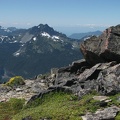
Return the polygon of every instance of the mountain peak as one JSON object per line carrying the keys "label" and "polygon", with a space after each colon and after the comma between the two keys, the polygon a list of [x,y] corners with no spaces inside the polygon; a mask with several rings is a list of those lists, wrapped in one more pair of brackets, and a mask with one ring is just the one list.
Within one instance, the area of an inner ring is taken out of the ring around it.
{"label": "mountain peak", "polygon": [[55,32],[53,28],[49,26],[47,25],[49,24],[40,24],[36,27],[42,32],[45,32],[51,34],[49,35],[53,35]]}
{"label": "mountain peak", "polygon": [[51,27],[47,24],[39,24],[38,27],[41,28],[49,27],[49,28]]}
{"label": "mountain peak", "polygon": [[36,34],[47,33],[51,36],[55,36],[53,35],[59,36],[66,37],[66,35],[58,32],[58,31],[55,30],[47,24],[40,24],[37,26],[35,26],[29,29],[31,34]]}
{"label": "mountain peak", "polygon": [[55,32],[53,28],[48,26],[47,24],[40,24],[37,26],[35,26],[29,29],[31,34],[39,34],[45,32],[51,35],[53,35]]}

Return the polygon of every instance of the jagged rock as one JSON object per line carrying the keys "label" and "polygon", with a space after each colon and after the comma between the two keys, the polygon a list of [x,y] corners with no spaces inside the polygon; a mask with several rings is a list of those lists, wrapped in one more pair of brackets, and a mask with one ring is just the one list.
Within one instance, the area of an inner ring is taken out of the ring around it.
{"label": "jagged rock", "polygon": [[[119,74],[120,65],[118,64],[114,61],[107,63],[99,63],[95,65],[92,67],[88,64],[87,64],[85,60],[79,60],[81,61],[76,61],[67,67],[64,67],[59,69],[55,69],[55,68],[51,70],[51,74],[50,75],[45,77],[45,79],[38,77],[34,80],[25,80],[25,85],[20,86],[14,89],[6,88],[5,87],[7,86],[1,87],[0,88],[0,101],[8,101],[11,97],[20,98],[26,98],[24,99],[28,101],[28,103],[32,101],[37,98],[42,98],[42,96],[49,93],[49,92],[56,91],[70,92],[80,97],[79,98],[83,97],[82,96],[87,94],[94,90],[96,90],[100,93],[104,94],[104,95],[118,92],[120,91]],[[101,105],[104,105],[104,103],[101,103]]]}
{"label": "jagged rock", "polygon": [[111,27],[107,29],[103,32],[103,34],[98,37],[96,37],[94,36],[89,39],[88,39],[81,44],[80,47],[81,51],[83,54],[86,60],[89,64],[95,65],[97,63],[106,62],[115,61],[120,62],[120,25],[118,25],[114,27]]}
{"label": "jagged rock", "polygon": [[106,96],[94,96],[93,98],[94,100],[105,101],[110,98]]}
{"label": "jagged rock", "polygon": [[67,67],[63,67],[59,69],[58,68],[58,73],[66,72],[75,73],[75,74],[79,71],[81,74],[85,69],[86,68],[89,66],[85,60],[86,59],[82,59],[77,61],[72,62],[72,64]]}
{"label": "jagged rock", "polygon": [[109,68],[102,71],[100,73],[97,79],[97,84],[98,86],[97,91],[101,93],[106,95],[111,94],[109,95],[114,94],[115,94],[119,92],[120,92],[120,64],[117,64],[117,65],[110,67]]}
{"label": "jagged rock", "polygon": [[[102,81],[101,73],[105,73],[107,73],[108,72],[103,72],[112,68],[116,68],[115,66],[116,62],[103,63],[99,63],[94,66],[90,68],[90,67],[86,62],[85,60],[79,60],[81,61],[76,61],[72,63],[73,64],[66,67],[58,69],[53,69],[51,70],[51,74],[44,79],[43,79],[40,77],[38,77],[34,80],[25,80],[25,85],[17,87],[18,88],[12,89],[11,88],[6,86],[2,87],[0,87],[0,101],[7,101],[12,97],[20,98],[24,98],[28,101],[32,101],[37,98],[41,98],[44,94],[48,94],[49,92],[56,91],[70,92],[76,95],[80,98],[93,90],[98,90],[98,92],[103,93],[104,93],[103,88],[104,87],[109,90],[110,89],[106,88],[106,85],[102,85],[104,80],[104,78]],[[119,87],[115,87],[113,88],[114,84],[111,83],[111,88],[115,89],[115,90]],[[112,69],[113,73],[118,74],[117,70],[120,71],[117,69],[116,72]],[[106,84],[110,81],[106,80],[106,81]],[[107,79],[105,76],[105,74],[104,75],[105,79]],[[120,77],[116,76],[117,77],[119,78]],[[111,75],[110,73],[109,76]],[[85,69],[86,68],[88,69]]]}
{"label": "jagged rock", "polygon": [[[71,66],[66,67],[58,69],[53,69],[51,73],[52,74],[56,74],[55,80],[55,84],[54,85],[50,87],[46,90],[41,91],[39,94],[32,97],[31,98],[28,102],[28,103],[32,101],[37,98],[41,98],[44,95],[50,93],[48,92],[57,91],[70,92],[76,95],[80,98],[84,95],[92,91],[95,87],[96,85],[95,86],[95,81],[94,81],[91,76],[95,73],[96,75],[96,72],[95,72],[97,69],[101,64],[97,64],[97,65],[89,69],[87,69],[87,73],[86,70],[81,74],[83,75],[79,75],[75,74],[77,70],[83,68],[81,67],[86,66],[88,68],[88,67],[85,61],[83,60],[78,61],[80,62],[76,61],[78,62],[73,62]],[[77,64],[80,67],[76,67]],[[90,79],[89,78],[91,77],[91,79]],[[89,81],[91,80],[92,79],[92,81]],[[74,71],[74,75],[73,73]]]}
{"label": "jagged rock", "polygon": [[47,89],[49,85],[48,84],[48,80],[44,80],[39,78],[40,79],[32,80],[25,80],[25,85],[17,86],[14,88],[15,87],[11,87],[4,85],[0,84],[0,102],[5,102],[9,100],[9,99],[14,97],[15,98],[23,98],[27,101],[33,96],[41,92],[42,91]]}
{"label": "jagged rock", "polygon": [[105,96],[94,96],[93,99],[101,102],[96,103],[101,107],[106,107],[106,106],[109,104],[107,103],[112,101],[109,97]]}
{"label": "jagged rock", "polygon": [[0,93],[5,92],[6,93],[10,91],[11,89],[11,87],[3,85],[4,84],[0,84]]}
{"label": "jagged rock", "polygon": [[99,110],[94,113],[88,113],[84,116],[82,116],[82,119],[85,120],[115,120],[115,118],[117,114],[120,110],[120,108],[119,108],[115,106],[111,107],[110,107],[103,109],[105,110]]}
{"label": "jagged rock", "polygon": [[33,95],[27,102],[27,104],[32,102],[33,101],[38,98],[41,98],[45,95],[49,93],[54,91],[56,89],[51,89],[49,90],[44,90],[42,91],[38,94]]}
{"label": "jagged rock", "polygon": [[83,72],[86,68],[90,68],[90,67],[83,58],[82,60],[76,61],[75,61],[70,65],[66,67],[63,67],[57,70],[56,75],[55,85],[57,85],[65,82],[72,79],[75,79],[77,75],[78,75]]}
{"label": "jagged rock", "polygon": [[[80,74],[78,78],[79,78],[79,82],[83,82],[87,80],[96,79],[95,77],[96,76],[92,74],[98,74],[94,72],[97,72],[97,68],[101,65],[101,63],[97,64],[91,68],[90,69],[86,69],[83,73]],[[92,76],[93,76],[93,77],[92,78]]]}
{"label": "jagged rock", "polygon": [[[36,98],[43,96],[45,94],[49,93],[51,91],[57,91],[70,92],[76,95],[80,98],[84,95],[88,94],[89,93],[93,90],[96,90],[101,93],[104,94],[104,93],[103,89],[104,85],[100,83],[103,82],[103,81],[100,76],[102,72],[108,70],[112,68],[116,68],[116,62],[112,61],[114,62],[104,63],[99,63],[94,66],[90,68],[88,67],[91,67],[84,64],[88,68],[85,70],[79,75],[73,72],[71,72],[71,70],[76,63],[75,63],[70,66],[58,69],[55,69],[51,71],[51,75],[50,76],[54,74],[55,76],[53,77],[54,81],[54,83],[53,85],[48,87],[49,88],[42,91],[42,89],[39,94],[31,98],[30,101],[34,100]],[[109,90],[109,89],[113,88],[113,90],[115,90],[119,87],[114,87],[114,81],[113,84],[111,82],[111,88],[105,88]],[[112,69],[111,71],[116,74],[117,70],[116,71]],[[82,61],[78,63],[81,64],[86,61]],[[106,80],[107,83],[106,84],[110,82],[110,80]],[[109,77],[112,74],[108,74],[105,72]],[[77,70],[80,69],[81,69],[82,65],[81,67],[78,67]],[[105,103],[101,103],[102,106]],[[48,77],[48,78],[52,79],[49,77]],[[106,101],[105,104],[107,103]]]}
{"label": "jagged rock", "polygon": [[16,92],[20,92],[24,90],[20,88],[16,88]]}
{"label": "jagged rock", "polygon": [[116,61],[111,61],[113,62],[103,63],[96,69],[101,71],[103,71],[101,70],[108,69],[110,67],[111,67],[117,64]]}

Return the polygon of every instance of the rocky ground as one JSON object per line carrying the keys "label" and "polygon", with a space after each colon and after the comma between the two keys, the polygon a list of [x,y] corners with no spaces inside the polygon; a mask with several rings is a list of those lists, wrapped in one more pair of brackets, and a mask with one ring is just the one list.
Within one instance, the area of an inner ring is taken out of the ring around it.
{"label": "rocky ground", "polygon": [[[89,93],[94,90],[101,94],[101,96],[94,96],[94,99],[97,99],[105,102],[109,102],[109,100],[106,96],[110,95],[114,95],[120,92],[120,39],[120,25],[117,25],[119,26],[109,28],[99,37],[93,37],[83,42],[80,47],[85,59],[75,61],[70,65],[69,66],[57,69],[53,68],[50,75],[45,77],[44,78],[39,76],[34,80],[25,80],[25,85],[14,88],[15,89],[8,87],[0,85],[0,100],[1,102],[9,100],[12,97],[20,98],[24,98],[28,101],[26,102],[29,103],[37,98],[41,98],[44,95],[52,91],[57,91],[70,92],[76,95],[81,99],[83,95],[85,95]],[[114,120],[115,117],[120,110],[119,106],[111,106],[102,110],[99,110],[94,113],[86,113],[86,115],[81,117],[84,120]]]}
{"label": "rocky ground", "polygon": [[11,98],[22,98],[26,100],[27,101],[34,95],[39,93],[40,91],[45,90],[48,88],[48,82],[46,80],[38,78],[39,79],[33,80],[25,80],[25,85],[21,85],[14,87],[10,87],[3,84],[0,84],[0,102],[10,101],[8,100]]}

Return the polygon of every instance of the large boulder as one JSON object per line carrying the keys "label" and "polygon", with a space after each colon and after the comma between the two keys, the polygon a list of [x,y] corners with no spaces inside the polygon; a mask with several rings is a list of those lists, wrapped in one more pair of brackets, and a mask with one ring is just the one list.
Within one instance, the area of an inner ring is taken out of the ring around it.
{"label": "large boulder", "polygon": [[82,44],[81,42],[80,48],[83,55],[88,63],[93,65],[97,63],[103,62],[107,62],[114,61],[120,62],[120,25],[118,25],[114,27],[113,26],[107,29],[103,32],[103,34],[98,37],[94,36],[89,39],[85,40]]}

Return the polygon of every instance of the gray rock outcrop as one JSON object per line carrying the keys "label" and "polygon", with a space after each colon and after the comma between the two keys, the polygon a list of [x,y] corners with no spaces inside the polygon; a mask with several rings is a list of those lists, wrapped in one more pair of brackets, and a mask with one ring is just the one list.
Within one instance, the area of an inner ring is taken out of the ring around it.
{"label": "gray rock outcrop", "polygon": [[109,68],[104,70],[100,72],[98,77],[96,81],[99,83],[97,83],[98,85],[98,91],[103,94],[110,95],[115,94],[119,92],[120,92],[120,64],[117,64],[117,65],[110,67]]}
{"label": "gray rock outcrop", "polygon": [[120,108],[119,107],[113,106],[114,107],[110,107],[103,109],[105,110],[99,110],[94,113],[88,113],[84,116],[82,116],[82,119],[85,120],[114,120],[118,112],[119,110],[120,112]]}
{"label": "gray rock outcrop", "polygon": [[103,32],[103,34],[98,37],[94,36],[89,39],[88,39],[81,44],[80,47],[81,51],[83,54],[83,55],[88,63],[92,65],[95,65],[96,63],[105,62],[115,61],[120,62],[120,25],[118,25],[114,27],[111,27],[107,29]]}

